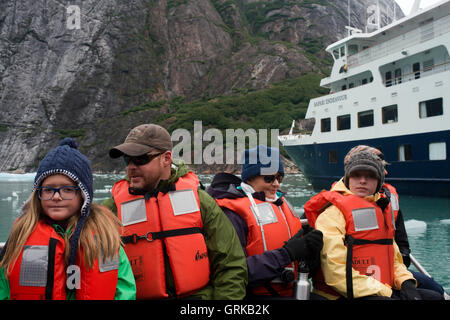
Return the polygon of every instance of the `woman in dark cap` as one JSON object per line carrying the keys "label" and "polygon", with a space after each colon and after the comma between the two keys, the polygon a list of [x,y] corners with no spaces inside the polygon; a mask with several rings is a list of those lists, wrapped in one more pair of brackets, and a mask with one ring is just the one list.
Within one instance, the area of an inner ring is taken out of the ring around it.
{"label": "woman in dark cap", "polygon": [[299,218],[287,201],[279,188],[284,176],[284,169],[278,149],[260,145],[255,148],[245,150],[241,178],[227,173],[220,173],[216,175],[207,191],[216,201],[234,225],[247,258],[249,281],[247,293],[247,298],[257,298],[294,297],[294,287],[293,283],[297,276],[298,266],[298,261],[303,261],[311,265],[318,260],[322,244],[322,236],[320,231],[312,231],[305,235]]}

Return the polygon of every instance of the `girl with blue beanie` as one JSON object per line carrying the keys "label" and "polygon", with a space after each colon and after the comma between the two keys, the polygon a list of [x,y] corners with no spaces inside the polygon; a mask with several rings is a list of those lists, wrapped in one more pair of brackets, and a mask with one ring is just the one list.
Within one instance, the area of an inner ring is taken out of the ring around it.
{"label": "girl with blue beanie", "polygon": [[14,224],[7,242],[0,256],[0,299],[23,300],[73,300],[119,300],[135,299],[136,287],[130,264],[121,244],[120,233],[121,222],[107,209],[93,202],[93,177],[90,162],[77,148],[76,142],[70,138],[65,138],[60,145],[49,152],[40,163],[35,178],[32,194],[22,207],[21,214]]}

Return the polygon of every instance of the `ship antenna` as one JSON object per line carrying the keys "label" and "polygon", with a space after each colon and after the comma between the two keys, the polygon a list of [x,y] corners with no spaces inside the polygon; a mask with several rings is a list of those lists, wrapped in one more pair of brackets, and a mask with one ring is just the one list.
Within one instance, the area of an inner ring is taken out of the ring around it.
{"label": "ship antenna", "polygon": [[379,30],[381,27],[381,18],[380,7],[379,0],[377,0],[377,8],[378,22],[378,26],[377,30]]}
{"label": "ship antenna", "polygon": [[295,126],[295,118],[292,122],[291,129],[290,127],[289,135],[292,135],[293,134],[293,130]]}
{"label": "ship antenna", "polygon": [[393,4],[393,22],[397,21],[396,20],[396,4],[395,0],[392,0]]}
{"label": "ship antenna", "polygon": [[[351,23],[350,10],[350,0],[346,1],[348,2],[348,26],[351,27]],[[349,28],[348,29],[348,36],[352,35],[351,34],[351,32]]]}
{"label": "ship antenna", "polygon": [[420,7],[420,4],[421,0],[415,0],[411,10],[409,14],[410,15],[411,15],[418,11]]}

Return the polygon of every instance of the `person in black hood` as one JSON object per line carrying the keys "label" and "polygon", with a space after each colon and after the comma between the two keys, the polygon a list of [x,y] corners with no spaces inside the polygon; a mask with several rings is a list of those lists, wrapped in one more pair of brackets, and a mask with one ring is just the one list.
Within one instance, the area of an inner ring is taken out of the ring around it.
{"label": "person in black hood", "polygon": [[247,298],[261,298],[292,297],[294,293],[294,287],[293,283],[297,276],[298,270],[298,261],[304,261],[312,270],[319,262],[319,256],[322,245],[322,235],[320,231],[305,232],[302,228],[300,219],[286,200],[283,193],[278,190],[284,175],[284,170],[278,150],[261,145],[255,148],[245,150],[241,178],[225,172],[216,174],[207,191],[216,201],[230,220],[235,228],[247,258],[248,278]]}

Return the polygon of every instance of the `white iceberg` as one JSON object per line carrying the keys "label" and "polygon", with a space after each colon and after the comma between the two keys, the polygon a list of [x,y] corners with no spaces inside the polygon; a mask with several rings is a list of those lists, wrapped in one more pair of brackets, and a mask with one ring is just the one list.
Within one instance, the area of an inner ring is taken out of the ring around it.
{"label": "white iceberg", "polygon": [[412,219],[411,220],[407,220],[405,223],[405,228],[407,232],[408,235],[415,235],[423,233],[426,231],[427,226],[426,222],[418,220]]}

